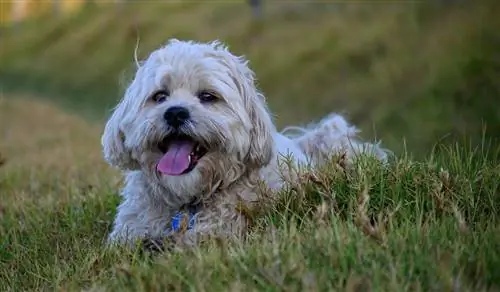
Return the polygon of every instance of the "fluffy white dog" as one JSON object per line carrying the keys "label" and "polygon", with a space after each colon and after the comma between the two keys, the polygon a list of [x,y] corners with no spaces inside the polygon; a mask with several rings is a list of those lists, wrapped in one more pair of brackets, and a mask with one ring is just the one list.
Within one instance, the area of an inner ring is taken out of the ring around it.
{"label": "fluffy white dog", "polygon": [[254,74],[243,57],[234,56],[220,42],[202,43],[172,39],[163,47],[155,51],[140,65],[133,80],[106,125],[102,139],[105,158],[109,164],[125,172],[126,185],[121,193],[123,200],[118,209],[113,229],[108,238],[110,243],[133,244],[139,239],[157,239],[175,237],[178,244],[196,245],[202,235],[229,236],[243,236],[247,227],[247,219],[243,210],[251,209],[259,199],[258,190],[259,181],[264,181],[270,189],[279,190],[283,185],[283,173],[286,169],[280,167],[283,156],[291,157],[295,165],[306,164],[317,166],[335,152],[343,151],[349,159],[362,152],[373,154],[381,160],[386,160],[386,152],[376,144],[362,143],[355,140],[357,129],[349,124],[340,115],[330,115],[318,123],[306,128],[292,127],[286,130],[298,130],[294,136],[277,131],[263,97],[254,84]]}

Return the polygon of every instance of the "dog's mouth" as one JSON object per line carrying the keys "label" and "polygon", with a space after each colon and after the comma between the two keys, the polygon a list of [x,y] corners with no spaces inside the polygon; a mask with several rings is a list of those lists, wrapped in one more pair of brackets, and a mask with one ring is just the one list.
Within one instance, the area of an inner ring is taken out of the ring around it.
{"label": "dog's mouth", "polygon": [[161,141],[158,146],[159,150],[163,153],[163,157],[159,161],[156,167],[161,174],[173,176],[177,176],[189,173],[195,168],[198,162],[208,151],[205,147],[191,137],[183,135],[176,135],[174,136],[168,136]]}

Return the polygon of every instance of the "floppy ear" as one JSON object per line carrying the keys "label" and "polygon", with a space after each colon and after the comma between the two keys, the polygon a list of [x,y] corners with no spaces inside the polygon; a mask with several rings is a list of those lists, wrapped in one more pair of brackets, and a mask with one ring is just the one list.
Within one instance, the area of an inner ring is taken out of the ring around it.
{"label": "floppy ear", "polygon": [[261,167],[267,165],[273,157],[274,149],[274,143],[272,135],[274,129],[274,125],[266,105],[265,104],[264,96],[258,92],[254,86],[253,77],[247,77],[247,83],[244,87],[244,97],[245,107],[250,117],[253,127],[250,134],[251,143],[247,158],[248,163],[257,167]]}
{"label": "floppy ear", "polygon": [[272,134],[276,130],[266,105],[265,98],[256,88],[255,83],[254,72],[248,66],[248,61],[243,57],[237,57],[230,53],[227,48],[222,45],[218,42],[215,42],[211,45],[220,52],[222,52],[223,58],[230,64],[227,64],[233,75],[232,77],[237,85],[243,100],[244,106],[252,124],[252,128],[250,131],[250,148],[245,158],[245,162],[253,167],[261,167],[267,165],[273,157],[274,149],[274,144]]}
{"label": "floppy ear", "polygon": [[125,136],[121,128],[125,114],[129,105],[123,99],[114,110],[113,113],[107,122],[102,136],[101,141],[103,148],[104,158],[110,165],[123,170],[130,170],[138,168],[138,163],[134,160],[132,158],[130,150],[125,147]]}

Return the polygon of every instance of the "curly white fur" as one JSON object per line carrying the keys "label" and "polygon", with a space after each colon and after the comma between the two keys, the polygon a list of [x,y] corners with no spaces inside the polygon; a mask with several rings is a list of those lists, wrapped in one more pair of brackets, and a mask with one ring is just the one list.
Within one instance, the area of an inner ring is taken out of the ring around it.
{"label": "curly white fur", "polygon": [[[287,170],[279,166],[284,156],[291,156],[296,165],[305,164],[316,166],[336,152],[346,151],[349,158],[360,152],[371,152],[381,160],[386,160],[386,153],[377,144],[361,143],[355,140],[357,129],[347,123],[343,117],[332,114],[316,124],[306,128],[291,127],[280,133],[276,129],[263,97],[254,84],[254,74],[243,57],[234,56],[220,42],[202,43],[172,39],[163,47],[153,52],[139,67],[123,98],[106,124],[102,139],[105,158],[109,164],[125,172],[126,185],[121,193],[123,200],[119,207],[109,241],[113,243],[132,243],[137,239],[166,237],[169,233],[169,222],[173,215],[195,201],[200,207],[197,213],[194,228],[182,233],[180,243],[195,244],[201,235],[241,236],[245,234],[247,219],[238,206],[242,203],[245,208],[252,208],[258,199],[257,188],[259,181],[263,180],[272,190],[279,190],[283,185],[283,172]],[[164,154],[159,148],[158,144],[175,132],[181,132],[206,146],[208,151],[190,172],[173,176],[160,173],[157,168],[157,164]],[[179,129],[174,129],[165,122],[164,112],[174,106],[182,106],[190,112],[190,119]],[[208,103],[199,101],[198,93],[207,90],[216,94],[218,100]],[[168,92],[168,98],[157,103],[151,98],[159,89]]]}

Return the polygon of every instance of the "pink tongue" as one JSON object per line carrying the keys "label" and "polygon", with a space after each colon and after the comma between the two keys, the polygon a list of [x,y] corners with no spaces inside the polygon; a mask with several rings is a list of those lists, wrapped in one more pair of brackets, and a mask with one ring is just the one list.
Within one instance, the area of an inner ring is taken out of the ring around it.
{"label": "pink tongue", "polygon": [[162,173],[168,175],[180,175],[189,168],[190,164],[190,153],[192,152],[195,145],[193,141],[178,140],[180,141],[173,141],[169,146],[168,150],[160,160],[157,165],[157,170]]}

